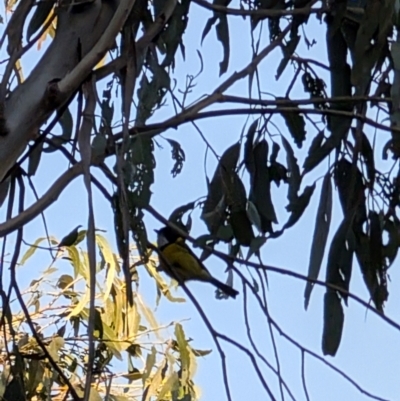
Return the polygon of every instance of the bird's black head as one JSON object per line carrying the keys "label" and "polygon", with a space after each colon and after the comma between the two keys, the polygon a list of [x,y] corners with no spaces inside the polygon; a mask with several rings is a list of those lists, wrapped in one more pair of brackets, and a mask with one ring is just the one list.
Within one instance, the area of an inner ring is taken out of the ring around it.
{"label": "bird's black head", "polygon": [[157,239],[158,245],[159,247],[167,244],[176,242],[181,236],[172,228],[168,226],[166,226],[159,230],[154,230],[157,232],[158,236],[158,241]]}

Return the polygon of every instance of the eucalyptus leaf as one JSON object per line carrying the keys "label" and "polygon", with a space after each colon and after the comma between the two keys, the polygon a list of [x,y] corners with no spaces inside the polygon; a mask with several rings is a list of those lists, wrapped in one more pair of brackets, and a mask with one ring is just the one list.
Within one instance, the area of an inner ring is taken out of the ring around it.
{"label": "eucalyptus leaf", "polygon": [[182,219],[183,215],[189,211],[193,210],[195,206],[195,202],[190,202],[182,206],[180,206],[173,211],[168,219],[170,221],[174,223],[184,225],[182,221]]}
{"label": "eucalyptus leaf", "polygon": [[299,188],[300,188],[301,180],[300,172],[298,164],[292,148],[289,143],[283,135],[282,138],[282,143],[286,151],[287,157],[287,162],[289,175],[288,180],[289,185],[288,196],[289,204],[296,201]]}
{"label": "eucalyptus leaf", "polygon": [[[331,178],[329,173],[327,173],[324,178],[321,190],[320,200],[317,212],[313,237],[310,256],[308,270],[308,279],[313,280],[319,279],[318,278],[323,258],[328,236],[332,213],[332,193]],[[314,284],[312,281],[307,281],[304,294],[304,299],[305,309],[307,309]]]}
{"label": "eucalyptus leaf", "polygon": [[301,148],[304,141],[306,137],[305,122],[304,118],[301,114],[301,110],[297,104],[290,102],[290,99],[285,99],[289,101],[288,102],[287,107],[293,108],[299,111],[281,111],[281,114],[284,119],[290,133],[297,146]]}
{"label": "eucalyptus leaf", "polygon": [[52,9],[55,3],[55,0],[46,0],[38,2],[33,15],[29,22],[27,30],[27,38],[28,42],[31,39],[32,35],[36,33],[44,24],[46,20],[49,16]]}
{"label": "eucalyptus leaf", "polygon": [[185,153],[178,142],[174,140],[170,139],[167,139],[172,148],[172,158],[175,162],[173,167],[171,171],[173,177],[175,177],[182,171],[184,160],[185,162]]}
{"label": "eucalyptus leaf", "polygon": [[335,356],[341,341],[344,322],[344,313],[341,301],[336,291],[328,288],[324,297],[324,320],[322,340],[322,350],[324,355],[328,355]]}
{"label": "eucalyptus leaf", "polygon": [[29,156],[28,167],[28,176],[34,176],[36,172],[40,162],[41,157],[43,152],[43,148],[44,142],[40,141],[34,148],[32,152],[31,152]]}

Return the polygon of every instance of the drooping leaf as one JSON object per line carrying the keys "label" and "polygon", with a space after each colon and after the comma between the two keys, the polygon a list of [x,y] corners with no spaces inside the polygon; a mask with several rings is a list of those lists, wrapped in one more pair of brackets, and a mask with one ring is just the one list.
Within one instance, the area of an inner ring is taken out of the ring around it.
{"label": "drooping leaf", "polygon": [[364,132],[361,132],[361,138],[360,136],[361,144],[361,155],[362,155],[364,159],[367,172],[367,174],[369,181],[369,187],[372,189],[375,181],[375,173],[376,175],[375,164],[374,155],[372,147],[367,137]]}
{"label": "drooping leaf", "polygon": [[309,148],[308,153],[308,154],[304,163],[304,165],[308,164],[309,162],[309,160],[307,159],[313,158],[314,152],[316,152],[320,147],[324,138],[325,134],[323,130],[322,130],[318,132],[318,133],[313,139]]}
{"label": "drooping leaf", "polygon": [[[352,226],[353,220],[351,216],[344,219],[337,230],[331,244],[327,263],[326,282],[342,288],[348,292],[352,271],[352,267],[353,257],[356,246],[356,241]],[[347,293],[340,293],[341,297],[347,302]]]}
{"label": "drooping leaf", "polygon": [[277,219],[272,201],[270,189],[270,183],[269,170],[267,166],[268,152],[268,144],[266,140],[262,140],[253,148],[253,160],[254,158],[253,172],[249,171],[251,179],[250,201],[253,203],[257,210],[261,220],[261,224],[262,232],[272,232],[272,223],[277,223]]}
{"label": "drooping leaf", "polygon": [[290,39],[287,43],[286,45],[282,45],[281,47],[283,52],[283,57],[278,67],[276,76],[276,80],[278,80],[281,76],[289,62],[291,57],[295,51],[300,41],[300,35],[296,34],[295,35],[291,35]]}
{"label": "drooping leaf", "polygon": [[87,234],[87,230],[80,230],[79,229],[77,238],[74,244],[75,246],[82,242],[85,238]]}
{"label": "drooping leaf", "polygon": [[240,150],[240,144],[236,143],[227,149],[222,156],[211,181],[208,185],[208,192],[207,197],[204,203],[201,217],[206,224],[210,233],[215,235],[220,225],[226,220],[226,209],[227,205],[225,200],[224,189],[222,182],[221,169],[222,169],[228,172],[235,170],[238,161]]}
{"label": "drooping leaf", "polygon": [[[209,18],[203,31],[201,41],[202,42],[209,32],[215,23],[218,22],[216,27],[217,37],[221,43],[223,47],[223,52],[224,54],[223,59],[220,63],[220,76],[227,71],[229,60],[230,47],[229,42],[229,31],[227,15],[219,12],[214,12],[214,15]],[[213,4],[220,5],[226,7],[230,2],[232,0],[216,0]]]}
{"label": "drooping leaf", "polygon": [[[31,360],[29,364],[29,372],[28,370],[29,377],[28,381],[25,385],[25,391],[26,389],[29,393],[33,394],[34,392],[43,381],[44,379],[45,368],[43,363],[41,361],[37,361]],[[0,390],[0,396],[3,397],[3,391]],[[5,400],[5,398],[1,399]]]}
{"label": "drooping leaf", "polygon": [[[335,146],[335,142],[332,137],[327,140],[321,145],[316,143],[314,145],[313,151],[310,149],[309,153],[306,158],[303,165],[304,173],[306,173],[312,170],[328,156]],[[322,136],[318,138],[318,141],[323,139],[323,134],[320,135]]]}
{"label": "drooping leaf", "polygon": [[258,237],[254,237],[251,242],[248,252],[247,257],[246,255],[246,260],[249,260],[253,254],[259,255],[260,250],[262,246],[266,243],[267,239],[264,237],[260,236]]}
{"label": "drooping leaf", "polygon": [[[400,81],[400,45],[399,40],[392,42],[391,51],[391,57],[393,61],[394,71],[393,84],[392,84],[390,93],[392,100],[392,104],[390,116],[391,126],[395,128],[400,128],[400,113],[399,109],[400,105],[400,89],[399,85]],[[391,139],[384,148],[384,151],[390,148],[394,154],[398,157],[400,154],[400,139],[398,134],[393,130]],[[385,152],[387,156],[387,151]]]}
{"label": "drooping leaf", "polygon": [[106,281],[105,283],[103,299],[105,300],[109,297],[112,287],[117,270],[117,263],[113,253],[109,244],[105,237],[101,235],[97,234],[95,236],[96,242],[99,248],[101,254],[107,266]]}
{"label": "drooping leaf", "polygon": [[69,260],[72,266],[73,266],[75,278],[79,275],[86,277],[82,261],[81,260],[78,250],[75,246],[68,246],[67,249]]}
{"label": "drooping leaf", "polygon": [[244,149],[244,161],[246,168],[249,172],[251,175],[254,171],[254,160],[253,147],[254,137],[258,123],[258,120],[255,120],[251,125],[248,130],[245,144]]}
{"label": "drooping leaf", "polygon": [[181,225],[186,228],[190,231],[190,227],[187,227],[187,225],[183,223],[182,218],[184,214],[191,210],[193,210],[195,206],[195,202],[188,202],[190,203],[184,205],[177,208],[173,211],[168,219],[170,221],[176,224]]}
{"label": "drooping leaf", "polygon": [[138,101],[136,117],[136,124],[140,126],[144,125],[148,119],[152,116],[155,110],[160,107],[167,92],[170,88],[170,77],[163,67],[159,65],[157,58],[152,56],[149,62],[149,67],[153,76],[149,79],[145,73],[142,76],[139,88],[137,92]]}
{"label": "drooping leaf", "polygon": [[181,172],[183,167],[183,163],[185,160],[185,153],[181,147],[179,143],[171,139],[167,139],[167,140],[170,144],[172,148],[172,158],[175,162],[171,172],[174,178],[175,177]]}
{"label": "drooping leaf", "polygon": [[23,383],[19,375],[15,375],[9,382],[6,386],[4,394],[2,398],[4,400],[10,400],[23,401],[26,399],[25,395],[25,391]]}
{"label": "drooping leaf", "polygon": [[369,213],[369,223],[370,227],[369,231],[370,247],[370,258],[371,264],[373,268],[377,273],[379,277],[382,277],[382,273],[384,269],[383,252],[382,228],[381,224],[380,217],[377,212],[371,211]]}
{"label": "drooping leaf", "polygon": [[154,150],[154,144],[152,138],[134,137],[131,143],[128,164],[124,168],[130,165],[132,169],[126,169],[126,177],[129,182],[128,185],[131,190],[129,197],[134,206],[142,208],[147,207],[150,201],[151,196],[151,192],[150,188],[154,181],[154,170],[156,163],[153,152]]}
{"label": "drooping leaf", "polygon": [[219,74],[221,76],[228,70],[230,52],[229,33],[228,19],[226,14],[220,14],[219,21],[216,27],[217,37],[221,43],[223,47],[223,58],[220,63],[220,67]]}
{"label": "drooping leaf", "polygon": [[[324,178],[321,190],[320,200],[317,212],[315,225],[311,249],[308,270],[308,279],[313,280],[318,279],[319,272],[321,267],[328,236],[332,212],[332,195],[331,178],[329,173],[327,173]],[[310,281],[307,281],[304,294],[304,301],[305,309],[307,309],[314,283]]]}
{"label": "drooping leaf", "polygon": [[147,253],[148,245],[148,238],[146,228],[143,219],[144,216],[142,210],[139,209],[135,211],[135,214],[130,214],[130,228],[132,235],[137,247],[137,249],[142,260],[142,261],[146,262],[148,257],[148,251]]}
{"label": "drooping leaf", "polygon": [[301,180],[300,172],[297,161],[292,148],[289,143],[283,135],[282,138],[282,143],[286,151],[287,157],[287,162],[289,175],[288,180],[289,185],[288,196],[289,203],[296,201],[299,188],[300,188]]}
{"label": "drooping leaf", "polygon": [[[326,39],[330,69],[331,81],[331,97],[346,97],[351,98],[352,93],[351,84],[351,68],[347,62],[348,52],[348,47],[341,29],[337,29],[333,22],[332,17],[327,20],[327,30]],[[352,119],[348,117],[336,115],[328,115],[328,127],[331,132],[331,135],[315,155],[315,160],[318,164],[325,157],[329,154],[331,150],[339,146],[341,141],[346,137],[350,127]],[[331,106],[333,110],[343,111],[351,111],[353,107],[351,102],[336,102]]]}
{"label": "drooping leaf", "polygon": [[[334,17],[329,16],[327,19],[327,30],[326,39],[331,75],[331,97],[351,97],[351,69],[347,62],[347,45],[341,30],[337,26],[336,22],[341,20],[341,16],[337,15]],[[319,133],[303,165],[304,173],[310,171],[325,159],[333,149],[337,148],[348,133],[351,123],[351,118],[343,116],[332,115],[328,115],[328,127],[331,133],[330,137],[328,137],[322,145],[323,133]],[[330,108],[340,111],[351,111],[353,107],[352,102],[335,102]]]}
{"label": "drooping leaf", "polygon": [[254,237],[254,234],[252,228],[251,223],[247,215],[246,210],[239,210],[241,211],[231,212],[229,220],[235,237],[239,244],[246,246],[250,246],[251,242]]}
{"label": "drooping leaf", "polygon": [[27,40],[29,41],[32,35],[38,31],[41,28],[48,17],[55,3],[55,0],[46,0],[44,1],[38,2],[33,15],[29,22],[27,30]]}
{"label": "drooping leaf", "polygon": [[166,54],[162,64],[163,67],[167,67],[171,65],[174,69],[175,61],[175,57],[178,46],[180,46],[184,59],[185,57],[185,49],[183,43],[183,35],[186,29],[188,20],[189,9],[191,4],[191,0],[182,0],[181,2],[177,2],[173,13],[168,22],[167,28],[162,32],[161,37],[165,45],[166,50]]}
{"label": "drooping leaf", "polygon": [[84,295],[80,297],[79,302],[73,305],[67,317],[69,319],[73,317],[79,316],[89,302],[89,300],[90,296],[88,287],[86,286],[85,290]]}
{"label": "drooping leaf", "polygon": [[240,149],[240,144],[236,143],[225,151],[221,159],[218,167],[224,198],[229,210],[229,221],[235,237],[239,243],[245,246],[249,246],[253,235],[251,223],[247,215],[246,208],[247,200],[245,187],[235,170],[238,161]]}
{"label": "drooping leaf", "polygon": [[342,333],[343,332],[344,316],[343,308],[339,297],[335,290],[328,288],[324,297],[324,322],[322,340],[322,350],[324,355],[328,355],[335,356],[341,341]]}
{"label": "drooping leaf", "polygon": [[226,225],[221,225],[215,235],[218,239],[224,242],[230,242],[234,237],[234,233],[231,224],[224,224]]}
{"label": "drooping leaf", "polygon": [[[377,310],[383,312],[383,303],[387,300],[388,296],[386,271],[388,266],[387,262],[390,262],[390,258],[386,258],[386,251],[394,245],[395,249],[394,258],[397,253],[398,245],[398,236],[396,228],[393,236],[391,235],[390,220],[386,220],[389,224],[384,223],[382,228],[379,217],[374,211],[370,216],[370,225],[368,234],[359,231],[355,233],[356,241],[356,247],[355,252],[363,277],[365,283],[371,298],[374,303]],[[382,234],[385,227],[388,228],[389,240],[387,246],[382,246]]]}
{"label": "drooping leaf", "polygon": [[388,268],[392,265],[396,258],[400,245],[400,233],[398,224],[389,218],[385,218],[382,229],[382,235],[386,234],[388,237],[387,243],[383,247],[383,258],[387,261],[386,268]]}
{"label": "drooping leaf", "polygon": [[54,336],[56,337],[53,337],[48,347],[47,348],[48,351],[53,360],[57,362],[59,361],[59,353],[60,349],[64,346],[65,342],[63,338],[59,336]]}
{"label": "drooping leaf", "polygon": [[185,382],[188,378],[188,374],[190,369],[190,360],[188,346],[189,348],[188,343],[184,333],[183,328],[181,324],[177,323],[175,326],[175,336],[178,344],[180,356],[181,366],[181,370],[183,374],[182,380]]}
{"label": "drooping leaf", "polygon": [[107,139],[105,135],[101,130],[100,132],[95,135],[92,141],[91,146],[91,153],[93,158],[100,157],[98,156],[103,156],[103,160],[104,159],[106,155],[105,154],[107,147]]}
{"label": "drooping leaf", "polygon": [[363,95],[370,83],[372,69],[378,61],[385,46],[387,38],[392,28],[392,17],[395,12],[394,2],[389,1],[367,1],[362,16],[354,44],[352,77],[352,83],[355,88],[355,96]]}
{"label": "drooping leaf", "polygon": [[299,196],[286,207],[287,210],[291,212],[291,214],[288,220],[283,227],[282,230],[285,230],[290,227],[297,223],[297,222],[303,214],[309,203],[316,186],[314,182],[314,184],[305,188],[303,193]]}
{"label": "drooping leaf", "polygon": [[106,89],[103,92],[102,100],[100,105],[101,109],[101,120],[100,129],[99,133],[105,136],[111,133],[111,128],[114,112],[114,106],[111,100],[112,96],[113,80],[107,83]]}
{"label": "drooping leaf", "polygon": [[156,337],[160,340],[161,340],[161,336],[158,331],[159,324],[153,312],[149,306],[144,303],[143,299],[139,296],[138,295],[136,299],[136,303],[142,315],[150,325],[151,327],[155,332]]}
{"label": "drooping leaf", "polygon": [[[302,147],[302,144],[306,137],[305,124],[304,118],[301,114],[301,110],[298,105],[293,103],[289,102],[287,107],[293,108],[299,111],[282,111],[281,114],[284,119],[290,133],[297,146],[300,148]],[[290,99],[285,99],[288,100]]]}
{"label": "drooping leaf", "polygon": [[43,148],[43,152],[48,153],[55,152],[58,148],[67,143],[71,140],[73,129],[73,118],[70,111],[67,107],[59,118],[58,122],[61,126],[62,130],[62,135],[54,135],[51,139],[51,143],[47,147]]}
{"label": "drooping leaf", "polygon": [[102,339],[103,339],[104,330],[103,323],[102,319],[101,314],[98,309],[99,308],[95,308],[94,311],[94,330],[97,331],[97,338]]}
{"label": "drooping leaf", "polygon": [[73,118],[69,108],[66,108],[59,120],[59,124],[61,125],[62,129],[62,138],[66,140],[68,140],[71,138],[73,129]]}
{"label": "drooping leaf", "polygon": [[357,166],[351,163],[344,158],[341,158],[336,164],[334,179],[339,192],[339,197],[343,212],[346,217],[354,214],[354,225],[359,226],[366,220],[365,191],[365,187],[362,174],[359,170]]}
{"label": "drooping leaf", "polygon": [[[275,17],[271,18],[268,18],[269,37],[271,42],[275,41],[282,31],[280,25],[280,17]],[[263,5],[263,9],[265,7],[270,8],[266,6],[269,4],[272,4],[272,7],[276,10],[283,10],[286,8],[286,4],[285,0],[264,0],[262,1]],[[254,19],[257,20],[257,17]]]}
{"label": "drooping leaf", "polygon": [[237,173],[233,171],[228,172],[225,168],[221,166],[220,170],[226,202],[229,208],[229,221],[235,237],[241,245],[249,246],[254,235],[250,221],[247,215],[246,206],[247,201],[245,188]]}
{"label": "drooping leaf", "polygon": [[229,147],[222,155],[219,163],[222,169],[223,168],[228,172],[235,170],[237,165],[240,153],[240,145],[239,143],[235,143],[235,144]]}
{"label": "drooping leaf", "polygon": [[256,207],[252,201],[248,201],[247,204],[247,213],[250,220],[253,225],[261,232],[262,230],[261,218],[258,212]]}
{"label": "drooping leaf", "polygon": [[35,240],[35,241],[28,249],[22,257],[19,263],[21,266],[25,264],[28,259],[35,253],[38,248],[39,244],[43,241],[47,239],[46,237],[41,237]]}
{"label": "drooping leaf", "polygon": [[275,162],[271,162],[270,166],[268,168],[268,172],[270,181],[273,182],[279,187],[281,182],[287,183],[288,181],[288,171],[285,166],[284,167],[281,163]]}
{"label": "drooping leaf", "polygon": [[44,142],[40,141],[35,147],[29,156],[28,169],[27,174],[28,172],[28,176],[34,176],[36,172],[39,165],[40,161],[42,155]]}
{"label": "drooping leaf", "polygon": [[280,150],[280,146],[277,142],[273,142],[273,145],[271,154],[270,159],[270,163],[273,164],[275,163]]}

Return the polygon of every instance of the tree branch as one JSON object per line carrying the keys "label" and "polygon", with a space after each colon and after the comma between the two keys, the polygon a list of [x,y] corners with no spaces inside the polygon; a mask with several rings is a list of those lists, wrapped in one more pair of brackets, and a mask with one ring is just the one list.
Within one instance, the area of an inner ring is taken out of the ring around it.
{"label": "tree branch", "polygon": [[0,238],[12,232],[30,222],[48,207],[57,200],[60,194],[73,179],[83,173],[83,166],[81,162],[79,162],[72,167],[58,178],[50,188],[38,201],[18,215],[8,220],[2,224],[0,224]]}
{"label": "tree branch", "polygon": [[267,9],[249,10],[230,8],[221,5],[215,4],[210,3],[204,0],[193,0],[193,2],[206,9],[223,14],[225,14],[244,17],[242,16],[265,17],[263,18],[272,17],[280,17],[285,16],[300,15],[321,14],[329,12],[331,10],[327,7],[323,7],[315,9],[312,9],[311,6],[317,2],[317,0],[313,1],[308,7],[292,9],[293,10],[279,10]]}

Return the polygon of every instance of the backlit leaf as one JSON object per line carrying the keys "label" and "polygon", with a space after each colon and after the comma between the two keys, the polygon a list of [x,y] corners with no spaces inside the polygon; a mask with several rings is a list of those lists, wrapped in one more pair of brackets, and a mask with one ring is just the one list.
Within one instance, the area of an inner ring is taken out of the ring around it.
{"label": "backlit leaf", "polygon": [[27,260],[35,253],[38,248],[39,244],[43,241],[47,239],[46,237],[40,237],[31,245],[22,257],[19,263],[21,266],[24,265]]}

